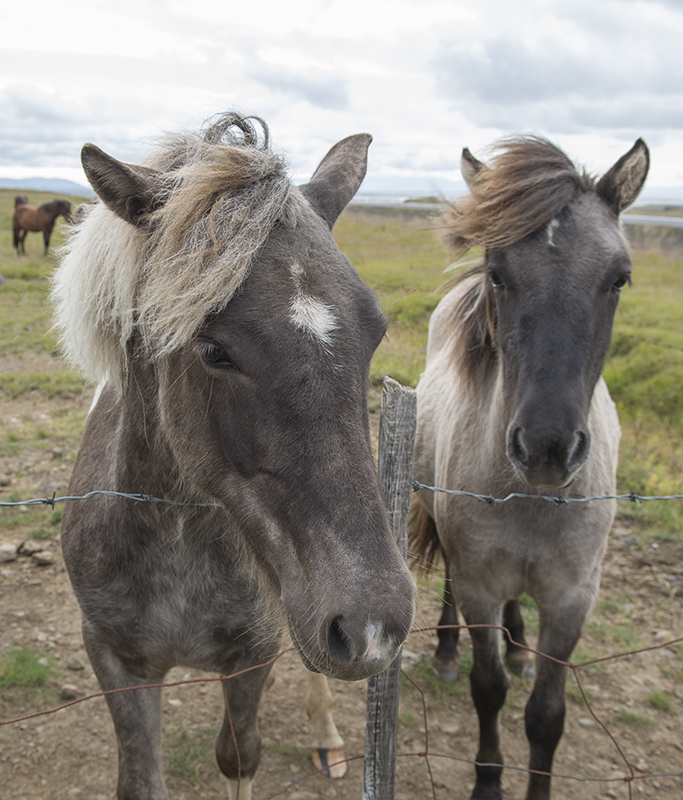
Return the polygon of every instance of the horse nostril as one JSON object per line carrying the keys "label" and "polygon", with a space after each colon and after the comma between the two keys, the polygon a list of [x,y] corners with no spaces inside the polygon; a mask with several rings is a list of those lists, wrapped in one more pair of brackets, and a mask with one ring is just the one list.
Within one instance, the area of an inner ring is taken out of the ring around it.
{"label": "horse nostril", "polygon": [[329,629],[327,642],[330,653],[333,659],[343,662],[350,663],[356,659],[356,649],[351,638],[345,631],[343,625],[344,620],[342,616],[338,616],[332,622]]}
{"label": "horse nostril", "polygon": [[569,456],[567,463],[567,468],[568,472],[575,472],[584,464],[588,457],[590,450],[590,438],[589,434],[583,431],[578,431],[576,434],[577,442]]}
{"label": "horse nostril", "polygon": [[522,437],[523,430],[521,426],[517,426],[511,433],[508,444],[508,456],[512,463],[524,470],[529,469],[529,454],[523,442]]}

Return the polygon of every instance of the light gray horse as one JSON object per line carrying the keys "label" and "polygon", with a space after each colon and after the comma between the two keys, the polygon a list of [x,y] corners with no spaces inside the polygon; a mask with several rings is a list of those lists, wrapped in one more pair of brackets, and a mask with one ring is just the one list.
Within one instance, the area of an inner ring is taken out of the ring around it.
{"label": "light gray horse", "polygon": [[[251,119],[226,113],[201,132],[168,139],[145,166],[125,164],[88,144],[81,155],[86,173],[100,200],[76,227],[54,282],[56,313],[68,356],[102,384],[85,428],[69,491],[77,495],[100,489],[150,494],[176,504],[137,504],[122,498],[100,497],[66,508],[61,529],[64,557],[82,612],[86,648],[103,690],[160,683],[171,666],[182,665],[229,675],[265,663],[279,648],[278,618],[283,618],[307,666],[333,677],[358,680],[383,670],[394,658],[413,621],[414,583],[391,536],[373,465],[366,401],[369,362],[385,331],[385,322],[372,295],[338,249],[329,230],[364,178],[369,135],[347,137],[331,149],[306,187],[294,188],[281,161]],[[144,689],[107,696],[119,747],[118,797],[123,800],[167,799],[159,758],[160,690]],[[226,715],[216,742],[217,761],[228,780],[230,796],[248,800],[261,751],[256,712],[269,669],[260,667],[225,682]]]}
{"label": "light gray horse", "polygon": [[[478,244],[485,249],[482,265],[469,271],[438,305],[430,321],[426,371],[419,382],[415,477],[422,484],[501,497],[516,492],[574,497],[614,493],[620,431],[615,407],[600,375],[609,345],[613,320],[621,289],[630,281],[631,263],[617,216],[638,197],[649,167],[649,152],[641,140],[597,182],[577,170],[563,152],[538,137],[504,140],[489,167],[464,150],[461,167],[471,194],[448,210],[444,219],[445,237],[459,251]],[[615,511],[614,500],[561,506],[535,499],[517,499],[493,507],[475,500],[421,490],[422,525],[412,543],[424,554],[437,538],[453,582],[451,588],[468,624],[500,625],[504,607],[511,611],[524,591],[533,597],[540,611],[538,650],[562,661],[568,660],[587,622],[597,597],[602,561]],[[501,659],[499,630],[471,629],[474,662],[469,679],[480,726],[474,800],[496,800],[502,797],[498,717],[508,683]],[[539,657],[534,687],[526,708],[525,724],[530,746],[530,770],[548,773],[564,726],[566,667]],[[542,800],[550,796],[550,777],[534,772],[529,777],[527,800]],[[453,653],[452,633],[441,632],[439,659]]]}

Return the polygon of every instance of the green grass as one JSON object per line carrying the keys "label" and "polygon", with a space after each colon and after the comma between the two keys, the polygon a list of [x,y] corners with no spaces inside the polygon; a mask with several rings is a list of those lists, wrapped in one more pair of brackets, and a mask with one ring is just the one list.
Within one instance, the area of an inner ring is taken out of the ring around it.
{"label": "green grass", "polygon": [[675,703],[667,691],[653,691],[646,696],[646,701],[652,706],[657,709],[668,713],[675,709]]}
{"label": "green grass", "polygon": [[[421,688],[425,695],[428,711],[433,710],[446,704],[453,704],[469,696],[469,683],[468,676],[472,666],[472,656],[470,647],[459,647],[460,660],[459,677],[455,683],[445,683],[434,674],[430,659],[421,659],[405,672]],[[405,692],[408,697],[417,698],[420,694],[410,681],[402,674],[401,679],[401,693]]]}
{"label": "green grass", "polygon": [[27,648],[22,648],[17,650],[13,650],[0,659],[0,687],[44,687],[54,675],[56,670],[56,663],[52,657],[46,657],[42,654]]}
{"label": "green grass", "polygon": [[396,217],[389,214],[371,215],[361,210],[352,209],[343,214],[334,230],[335,239],[363,279],[375,292],[381,307],[389,322],[388,336],[379,347],[371,368],[371,381],[378,384],[386,374],[406,385],[415,386],[424,367],[429,317],[443,294],[443,287],[450,277],[443,271],[449,261],[446,249],[436,242],[427,217],[417,216],[409,224],[404,216]]}
{"label": "green grass", "polygon": [[617,713],[617,718],[622,722],[635,727],[645,727],[654,725],[654,719],[645,713],[637,710],[629,709],[622,707]]}
{"label": "green grass", "polygon": [[57,397],[65,399],[75,398],[82,395],[88,384],[86,380],[78,374],[72,371],[63,369],[49,372],[25,372],[7,373],[0,375],[0,392],[9,398],[15,398],[30,393],[35,393],[45,398],[50,399]]}
{"label": "green grass", "polygon": [[589,704],[594,698],[594,691],[582,684],[583,694],[582,692],[572,678],[570,677],[566,685],[566,696],[579,705],[585,706],[587,700]]}
{"label": "green grass", "polygon": [[406,709],[400,711],[398,717],[398,723],[408,727],[413,726],[417,718],[416,714],[412,710]]}
{"label": "green grass", "polygon": [[0,659],[0,699],[8,700],[21,700],[30,699],[33,705],[37,699],[47,702],[54,702],[56,698],[55,686],[58,675],[58,666],[54,658],[26,647],[12,650]]}
{"label": "green grass", "polygon": [[588,624],[587,633],[591,641],[605,646],[613,652],[625,652],[639,649],[647,644],[637,632],[627,616],[618,620],[607,618],[601,614],[598,616],[594,616]]}
{"label": "green grass", "polygon": [[190,729],[180,726],[168,726],[166,730],[167,743],[165,748],[166,770],[170,783],[177,782],[185,782],[193,785],[204,772],[215,772],[216,768],[214,753],[214,745],[216,730],[208,726],[200,726]]}

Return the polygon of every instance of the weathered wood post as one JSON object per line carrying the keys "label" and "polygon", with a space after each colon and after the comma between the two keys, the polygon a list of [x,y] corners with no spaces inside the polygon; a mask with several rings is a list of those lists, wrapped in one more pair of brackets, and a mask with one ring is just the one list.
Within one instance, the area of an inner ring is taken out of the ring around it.
{"label": "weathered wood post", "polygon": [[[413,475],[413,453],[415,436],[417,400],[415,391],[385,377],[382,391],[378,457],[378,475],[388,508],[391,528],[403,555],[407,558],[407,524],[410,507]],[[363,800],[393,800],[395,787],[401,658],[401,652],[386,670],[368,680]]]}

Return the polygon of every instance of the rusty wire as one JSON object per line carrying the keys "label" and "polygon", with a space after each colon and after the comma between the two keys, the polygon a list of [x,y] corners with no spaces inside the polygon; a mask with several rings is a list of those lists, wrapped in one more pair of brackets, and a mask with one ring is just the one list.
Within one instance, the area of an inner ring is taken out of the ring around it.
{"label": "rusty wire", "polygon": [[[613,743],[628,773],[621,776],[600,778],[554,772],[548,773],[532,770],[524,766],[481,763],[474,759],[431,751],[430,747],[427,703],[423,689],[402,669],[402,673],[417,690],[421,698],[425,743],[424,749],[414,752],[397,753],[397,758],[419,758],[424,760],[428,774],[434,800],[436,796],[436,787],[429,759],[444,759],[477,766],[491,766],[529,774],[534,773],[548,776],[555,780],[562,780],[583,783],[625,783],[631,799],[633,783],[662,778],[683,778],[683,772],[666,772],[637,775],[615,736],[595,712],[583,687],[578,673],[580,669],[599,663],[637,655],[683,643],[683,636],[662,643],[576,663],[563,661],[548,655],[532,647],[515,643],[521,648],[538,657],[549,659],[571,670],[586,707],[593,718]],[[50,715],[87,701],[117,693],[153,688],[166,688],[201,683],[221,682],[228,715],[230,710],[227,704],[227,681],[245,673],[270,666],[287,653],[293,652],[294,648],[288,647],[263,663],[239,671],[230,675],[222,675],[214,677],[190,678],[176,681],[128,687],[94,693],[50,709],[7,720],[0,720],[0,727],[19,723],[38,717]],[[469,630],[476,628],[488,628],[500,630],[511,642],[512,638],[508,629],[499,625],[483,624],[415,627],[410,633],[414,634],[449,629]],[[265,800],[286,796],[292,789],[308,779],[325,771],[324,769],[314,770],[288,784],[282,790],[267,796]],[[343,759],[347,763],[363,759],[365,755],[357,755]]]}

